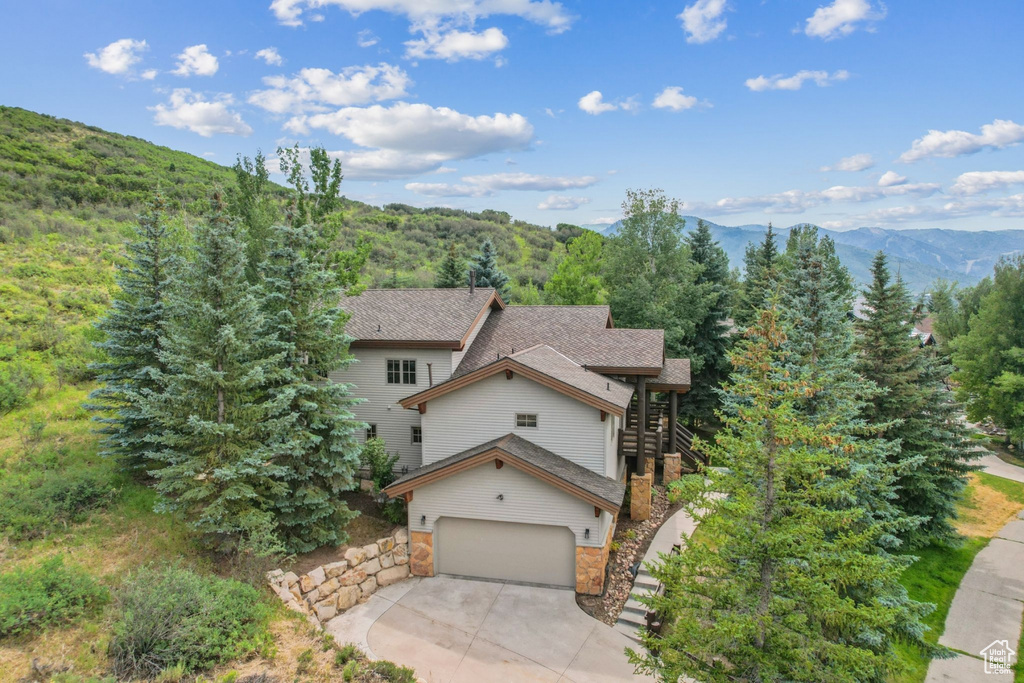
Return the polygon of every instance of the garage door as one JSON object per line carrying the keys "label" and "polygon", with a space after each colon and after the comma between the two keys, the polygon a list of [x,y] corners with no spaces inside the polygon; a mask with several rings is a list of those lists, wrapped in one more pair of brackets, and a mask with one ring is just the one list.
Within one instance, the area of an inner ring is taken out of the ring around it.
{"label": "garage door", "polygon": [[439,573],[569,587],[575,587],[575,537],[567,527],[525,524],[445,517],[435,522],[435,552]]}

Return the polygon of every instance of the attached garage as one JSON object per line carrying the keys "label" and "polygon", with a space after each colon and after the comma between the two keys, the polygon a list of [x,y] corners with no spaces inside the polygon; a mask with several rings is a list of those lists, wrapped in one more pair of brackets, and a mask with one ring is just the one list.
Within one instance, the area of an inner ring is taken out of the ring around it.
{"label": "attached garage", "polygon": [[434,524],[434,557],[438,573],[568,587],[576,586],[575,559],[575,536],[569,528],[565,527],[448,517],[442,517]]}

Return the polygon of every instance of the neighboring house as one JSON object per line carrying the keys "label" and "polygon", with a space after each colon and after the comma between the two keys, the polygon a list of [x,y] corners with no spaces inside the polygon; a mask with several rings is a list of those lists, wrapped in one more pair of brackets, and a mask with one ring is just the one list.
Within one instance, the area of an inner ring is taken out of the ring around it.
{"label": "neighboring house", "polygon": [[[609,547],[625,492],[626,468],[648,467],[635,461],[640,440],[648,457],[682,451],[690,461],[702,457],[689,450],[691,435],[674,421],[676,395],[690,388],[689,360],[664,358],[664,331],[615,328],[607,306],[507,306],[493,289],[460,289],[369,290],[342,303],[351,316],[345,331],[355,338],[350,347],[358,362],[330,379],[355,384],[354,394],[367,400],[355,408],[356,416],[371,426],[367,435],[384,438],[388,451],[399,454],[399,478],[384,491],[391,497],[403,496],[408,504],[412,572],[428,576],[440,573],[572,587],[582,593],[602,593]],[[650,412],[650,392],[667,392],[670,405],[666,421]]]}

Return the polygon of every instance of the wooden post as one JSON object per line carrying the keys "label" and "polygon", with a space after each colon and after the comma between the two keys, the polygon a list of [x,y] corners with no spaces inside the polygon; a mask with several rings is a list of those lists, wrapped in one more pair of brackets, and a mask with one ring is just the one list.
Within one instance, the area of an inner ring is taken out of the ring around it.
{"label": "wooden post", "polygon": [[637,375],[636,380],[637,406],[637,474],[642,476],[646,474],[645,440],[647,416],[647,402],[646,377],[642,375]]}
{"label": "wooden post", "polygon": [[673,454],[678,452],[677,447],[677,438],[676,434],[678,406],[678,395],[676,390],[669,391],[668,442],[668,452]]}

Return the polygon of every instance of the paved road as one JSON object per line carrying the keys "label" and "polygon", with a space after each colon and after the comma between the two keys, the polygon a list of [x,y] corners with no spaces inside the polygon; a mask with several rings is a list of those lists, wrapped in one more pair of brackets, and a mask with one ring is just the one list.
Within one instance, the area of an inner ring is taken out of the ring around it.
{"label": "paved road", "polygon": [[[1006,640],[1011,648],[1016,648],[1019,642],[1024,614],[1024,512],[1018,518],[1008,523],[976,557],[957,590],[945,623],[945,630],[939,640],[940,644],[967,654],[958,654],[954,659],[934,660],[929,666],[927,682],[979,683],[1013,679],[1012,675],[986,674],[981,652],[995,641]],[[992,454],[981,457],[979,462],[987,473],[1024,483],[1024,469],[1007,463]]]}
{"label": "paved road", "polygon": [[543,681],[553,683],[607,683],[633,680],[650,682],[654,679],[634,675],[624,653],[625,647],[636,645],[623,635],[581,611],[571,590],[535,587],[441,576],[428,579],[410,579],[378,591],[366,602],[329,621],[325,628],[339,643],[354,642],[371,655],[415,668],[417,675],[433,683],[453,683],[487,681]]}

